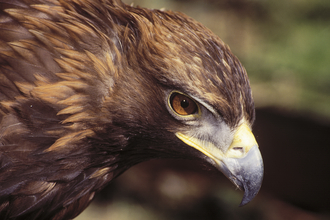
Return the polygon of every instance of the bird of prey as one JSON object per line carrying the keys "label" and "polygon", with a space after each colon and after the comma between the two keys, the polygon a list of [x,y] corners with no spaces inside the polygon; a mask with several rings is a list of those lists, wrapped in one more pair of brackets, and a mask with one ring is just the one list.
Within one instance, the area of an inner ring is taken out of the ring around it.
{"label": "bird of prey", "polygon": [[129,6],[117,0],[0,0],[0,219],[72,219],[85,209],[98,191],[105,187],[109,182],[135,164],[155,158],[174,158],[201,159],[215,166],[239,188],[245,191],[241,205],[248,203],[259,191],[263,175],[263,164],[259,148],[251,130],[255,115],[254,104],[246,70],[223,42],[209,30],[188,16],[177,12],[147,9]]}

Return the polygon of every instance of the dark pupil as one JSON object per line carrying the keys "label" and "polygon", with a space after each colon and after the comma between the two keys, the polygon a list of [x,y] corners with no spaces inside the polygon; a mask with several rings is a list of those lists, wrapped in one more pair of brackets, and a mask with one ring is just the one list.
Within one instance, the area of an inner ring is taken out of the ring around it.
{"label": "dark pupil", "polygon": [[189,105],[189,101],[184,99],[184,100],[181,101],[181,107],[183,108],[187,108]]}

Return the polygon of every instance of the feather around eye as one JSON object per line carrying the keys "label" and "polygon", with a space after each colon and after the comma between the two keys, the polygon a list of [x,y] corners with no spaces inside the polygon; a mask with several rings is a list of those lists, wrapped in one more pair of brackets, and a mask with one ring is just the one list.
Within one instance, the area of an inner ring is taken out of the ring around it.
{"label": "feather around eye", "polygon": [[197,113],[198,108],[196,103],[190,98],[182,94],[177,93],[173,93],[171,97],[170,102],[172,109],[178,114],[184,116],[195,114]]}

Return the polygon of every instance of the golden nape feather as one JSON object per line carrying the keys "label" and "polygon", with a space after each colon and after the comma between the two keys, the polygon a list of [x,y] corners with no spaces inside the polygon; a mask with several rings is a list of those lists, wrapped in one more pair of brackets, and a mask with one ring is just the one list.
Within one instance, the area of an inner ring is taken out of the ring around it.
{"label": "golden nape feather", "polygon": [[187,158],[207,161],[221,171],[239,188],[245,191],[241,205],[250,201],[258,192],[262,182],[263,164],[259,149],[251,130],[255,112],[250,86],[245,69],[224,43],[208,29],[182,13],[147,9],[128,6],[117,0],[0,0],[0,219],[72,219],[85,209],[92,200],[96,192],[105,187],[110,181],[135,164],[155,158]]}

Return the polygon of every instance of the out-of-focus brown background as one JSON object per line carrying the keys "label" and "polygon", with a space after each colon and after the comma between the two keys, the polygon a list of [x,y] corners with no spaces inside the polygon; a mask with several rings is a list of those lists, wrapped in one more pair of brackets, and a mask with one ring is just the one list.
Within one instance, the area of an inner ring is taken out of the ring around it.
{"label": "out-of-focus brown background", "polygon": [[[243,193],[236,189],[222,174],[206,164],[195,161],[157,160],[143,163],[130,169],[100,193],[88,209],[75,219],[79,220],[90,219],[101,220],[105,219],[128,220],[168,220],[203,219],[240,220],[317,220],[330,219],[330,6],[330,1],[324,0],[270,0],[266,1],[260,0],[134,0],[134,4],[142,7],[171,10],[184,12],[209,28],[227,43],[246,68],[249,75],[257,108],[257,119],[253,128],[264,159],[265,173],[262,189],[256,198],[246,206],[238,208]],[[124,0],[129,5],[133,0]]]}

